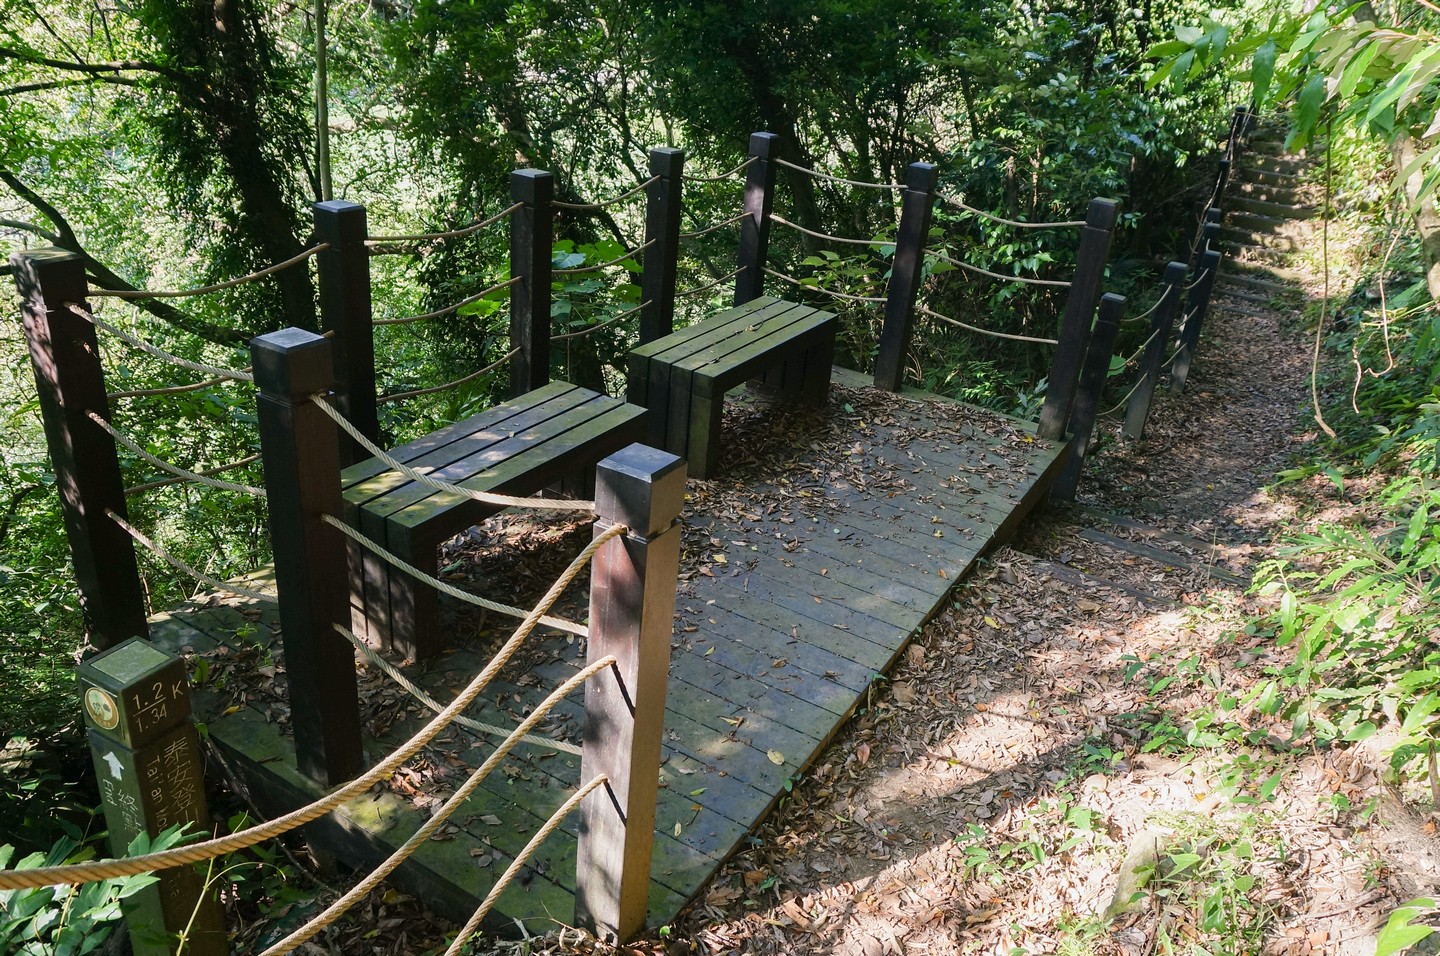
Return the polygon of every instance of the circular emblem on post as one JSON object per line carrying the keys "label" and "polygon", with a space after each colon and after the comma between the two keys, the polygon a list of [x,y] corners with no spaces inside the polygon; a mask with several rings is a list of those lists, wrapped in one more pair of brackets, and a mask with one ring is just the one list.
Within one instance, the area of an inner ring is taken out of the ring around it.
{"label": "circular emblem on post", "polygon": [[84,704],[88,714],[97,727],[104,730],[111,730],[118,726],[120,716],[118,707],[112,696],[104,690],[98,687],[93,686],[88,688],[84,696]]}

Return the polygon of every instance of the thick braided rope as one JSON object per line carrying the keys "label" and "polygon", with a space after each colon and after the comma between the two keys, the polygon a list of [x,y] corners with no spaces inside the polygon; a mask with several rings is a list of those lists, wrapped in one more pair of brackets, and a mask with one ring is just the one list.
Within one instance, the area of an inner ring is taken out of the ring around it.
{"label": "thick braided rope", "polygon": [[475,912],[461,929],[444,956],[458,956],[503,893],[517,877],[526,864],[543,843],[580,804],[592,791],[609,782],[606,774],[599,774],[569,797],[527,843],[494,885]]}
{"label": "thick braided rope", "polygon": [[1058,340],[1054,339],[1002,332],[971,325],[934,311],[921,304],[916,304],[916,310],[937,320],[977,333],[998,338],[1049,345],[1058,345]]}
{"label": "thick braided rope", "polygon": [[654,245],[657,240],[651,239],[611,260],[586,266],[562,269],[552,269],[552,275],[578,275],[598,271],[631,259],[637,254]]}
{"label": "thick braided rope", "polygon": [[660,176],[656,175],[628,191],[611,198],[593,203],[569,203],[556,200],[552,200],[551,204],[560,208],[582,211],[596,211],[625,201],[639,193],[660,180]]}
{"label": "thick braided rope", "polygon": [[[354,647],[365,655],[370,664],[382,672],[420,703],[435,713],[441,712],[445,707],[408,678],[392,664],[380,655],[355,633],[339,623],[334,623],[334,630],[349,641]],[[576,755],[582,754],[580,746],[564,741],[525,733],[520,739],[523,743]],[[483,735],[505,738],[512,733],[514,729],[481,722],[461,715],[454,718],[454,723]]]}
{"label": "thick braided rope", "polygon": [[226,592],[264,603],[277,604],[278,599],[276,595],[225,582],[204,573],[171,554],[112,510],[106,509],[105,513],[135,540],[175,569],[218,591]]}
{"label": "thick braided rope", "polygon": [[219,291],[255,281],[298,264],[331,247],[329,243],[321,243],[302,252],[291,258],[243,276],[210,285],[188,289],[167,291],[135,290],[92,290],[91,295],[98,297],[110,297],[128,300],[163,298],[179,298],[195,296]]}
{"label": "thick braided rope", "polygon": [[461,308],[496,292],[521,282],[524,276],[513,276],[511,278],[495,284],[479,292],[448,306],[423,314],[375,320],[372,324],[378,326],[398,325],[430,320],[443,317],[457,311]]}
{"label": "thick braided rope", "polygon": [[330,925],[362,899],[439,830],[519,742],[520,735],[530,730],[570,693],[596,674],[615,665],[616,657],[608,655],[587,666],[555,689],[492,753],[433,815],[421,825],[411,837],[372,872],[304,926],[264,951],[262,956],[285,956]]}
{"label": "thick braided rope", "polygon": [[815,231],[791,222],[776,214],[772,214],[768,217],[772,220],[809,236],[827,241],[845,244],[864,246],[892,244],[876,240],[857,239],[837,236]]}
{"label": "thick braided rope", "polygon": [[1070,288],[1073,282],[1066,280],[1050,280],[1024,276],[1010,275],[1001,274],[954,258],[938,252],[928,251],[929,255],[962,269],[999,280],[1039,286]]}
{"label": "thick braided rope", "polygon": [[[187,479],[179,477],[162,479],[136,485],[125,489],[125,495],[130,496],[170,485],[185,483]],[[252,454],[241,459],[196,473],[206,477],[243,467],[259,460],[260,455]]]}
{"label": "thick braided rope", "polygon": [[388,454],[359,431],[336,409],[325,400],[324,393],[316,393],[312,398],[315,404],[343,430],[374,457],[417,483],[435,490],[450,492],[474,500],[503,507],[520,507],[540,510],[585,511],[594,512],[594,503],[590,500],[549,499],[521,497],[479,491],[434,478],[399,461]]}
{"label": "thick braided rope", "polygon": [[835,176],[791,163],[782,159],[775,159],[778,164],[815,178],[852,186],[884,190],[898,191],[906,188],[905,184],[879,183],[853,180]]}
{"label": "thick braided rope", "polygon": [[950,195],[940,194],[939,198],[944,202],[986,219],[1009,226],[1021,228],[1074,228],[1088,225],[1085,221],[1029,222],[1009,219],[988,212],[969,205]]}
{"label": "thick braided rope", "polygon": [[224,481],[176,466],[155,456],[119,431],[95,411],[91,410],[87,412],[89,418],[102,428],[114,440],[147,462],[181,479],[224,491],[238,492],[262,498],[267,495],[263,489],[253,486]]}
{"label": "thick braided rope", "polygon": [[442,732],[471,705],[523,644],[540,620],[601,546],[630,529],[619,523],[605,530],[580,552],[486,666],[443,712],[369,771],[322,798],[278,818],[223,837],[135,857],[14,871],[0,869],[0,890],[32,888],[60,884],[76,884],[123,877],[209,860],[259,843],[288,832],[324,816],[346,802],[367,792],[375,784],[387,778]]}
{"label": "thick braided rope", "polygon": [[808,284],[788,275],[766,267],[763,270],[768,274],[801,288],[822,293],[831,297],[844,300],[870,304],[883,304],[888,301],[885,297],[874,297],[856,296],[827,289],[821,286]]}
{"label": "thick braided rope", "polygon": [[742,266],[727,274],[701,286],[675,293],[677,298],[682,298],[692,296],[709,290],[737,276],[748,268],[747,266]]}
{"label": "thick braided rope", "polygon": [[746,217],[747,213],[742,212],[731,218],[691,232],[681,232],[678,237],[682,240],[688,240],[700,237],[715,231],[734,225]]}
{"label": "thick braided rope", "polygon": [[744,170],[760,158],[752,156],[737,166],[723,173],[708,177],[696,176],[687,174],[685,178],[686,182],[695,182],[710,183],[719,182],[729,178]]}
{"label": "thick braided rope", "polygon": [[492,364],[454,381],[435,386],[388,394],[379,396],[376,400],[377,405],[436,393],[453,388],[479,378],[495,370],[519,354],[521,350],[517,347]]}
{"label": "thick braided rope", "polygon": [[104,321],[79,304],[66,302],[66,307],[102,330],[120,339],[135,348],[171,364],[204,374],[224,379],[243,382],[254,382],[249,370],[236,370],[221,368],[191,361],[166,351],[127,333]]}
{"label": "thick braided rope", "polygon": [[1204,278],[1210,274],[1211,270],[1210,268],[1206,268],[1199,273],[1193,281],[1183,287],[1184,291],[1189,291],[1199,284]]}
{"label": "thick braided rope", "polygon": [[1113,406],[1099,413],[1098,417],[1107,417],[1127,405],[1131,398],[1139,388],[1145,376],[1141,374],[1136,380],[1129,391]]}
{"label": "thick braided rope", "polygon": [[[524,609],[492,601],[449,584],[415,567],[384,548],[346,523],[328,514],[323,514],[321,519],[393,566],[438,590],[463,602],[505,615],[523,619],[529,613]],[[588,637],[588,627],[560,618],[544,615],[539,623],[553,629],[583,637]]]}
{"label": "thick braided rope", "polygon": [[370,236],[365,241],[366,245],[374,245],[389,242],[416,242],[465,237],[509,216],[524,206],[524,202],[517,202],[496,214],[467,226],[447,231],[410,235]]}
{"label": "thick braided rope", "polygon": [[1135,323],[1141,321],[1154,313],[1168,298],[1175,286],[1167,284],[1161,295],[1153,305],[1144,312],[1132,317],[1121,320],[1126,323]]}
{"label": "thick braided rope", "polygon": [[622,311],[606,320],[572,332],[552,335],[550,341],[554,342],[582,338],[592,333],[617,323],[631,314],[639,311],[652,304],[654,300],[648,300]]}

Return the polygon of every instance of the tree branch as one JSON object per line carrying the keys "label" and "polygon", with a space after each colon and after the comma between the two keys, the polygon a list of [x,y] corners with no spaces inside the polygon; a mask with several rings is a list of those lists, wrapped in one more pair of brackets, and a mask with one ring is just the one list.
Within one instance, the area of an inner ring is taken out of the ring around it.
{"label": "tree branch", "polygon": [[[16,221],[17,227],[29,226],[29,230],[50,240],[57,246],[81,257],[87,272],[106,290],[139,291],[137,287],[124,280],[84,249],[70,224],[57,209],[6,168],[0,167],[0,180],[18,196],[35,208],[54,224],[56,232],[49,235],[38,227]],[[136,306],[177,328],[210,342],[223,345],[243,344],[253,336],[250,331],[222,327],[200,320],[166,303],[154,300],[142,299],[134,301]]]}
{"label": "tree branch", "polygon": [[57,234],[30,222],[5,218],[0,218],[0,227],[13,229],[28,232],[41,237],[52,243],[59,244],[60,238]]}
{"label": "tree branch", "polygon": [[60,60],[8,47],[0,47],[0,59],[9,59],[65,71],[95,75],[134,72],[147,72],[163,76],[176,82],[189,85],[191,78],[184,72],[159,64],[142,61],[129,60],[98,63],[90,63]]}
{"label": "tree branch", "polygon": [[140,81],[134,78],[115,75],[98,75],[82,79],[62,80],[29,83],[0,89],[0,97],[23,93],[79,86],[84,86],[100,83],[136,87],[140,86]]}

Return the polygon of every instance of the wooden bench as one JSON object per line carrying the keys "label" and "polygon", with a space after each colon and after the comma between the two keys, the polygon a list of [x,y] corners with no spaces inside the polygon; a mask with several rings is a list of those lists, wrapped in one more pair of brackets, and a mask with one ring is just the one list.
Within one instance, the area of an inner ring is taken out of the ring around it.
{"label": "wooden bench", "polygon": [[836,315],[766,295],[630,351],[629,355],[627,400],[650,410],[650,444],[687,458],[691,477],[709,478],[717,463],[724,393],[753,378],[813,405],[826,402],[838,322]]}
{"label": "wooden bench", "polygon": [[[645,437],[645,409],[563,382],[553,383],[389,451],[390,456],[434,477],[472,489],[512,495],[533,495],[560,480],[592,469],[599,460]],[[372,459],[353,465],[341,474],[347,522],[393,553],[431,576],[436,574],[438,545],[502,509],[455,493],[432,490]],[[355,544],[350,551],[352,618],[358,632],[384,647],[417,660],[439,650],[437,592]]]}

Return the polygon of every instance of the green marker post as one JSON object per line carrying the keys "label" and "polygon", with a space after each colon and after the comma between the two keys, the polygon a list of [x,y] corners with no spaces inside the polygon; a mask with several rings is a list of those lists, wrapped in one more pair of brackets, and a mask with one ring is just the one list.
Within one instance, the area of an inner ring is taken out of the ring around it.
{"label": "green marker post", "polygon": [[[153,837],[171,826],[194,823],[205,829],[208,821],[198,737],[193,721],[185,662],[135,637],[82,663],[78,669],[81,699],[113,855],[124,856],[130,842],[142,831]],[[203,875],[192,865],[156,872],[159,881],[122,902],[135,956],[168,956],[182,950],[191,956],[225,956],[229,951],[221,909],[213,892],[206,892]]]}

